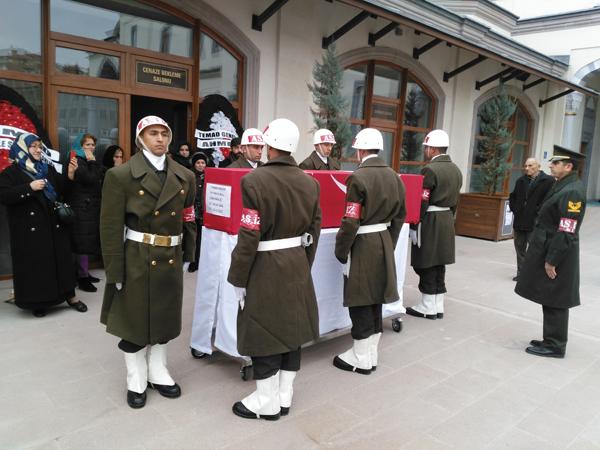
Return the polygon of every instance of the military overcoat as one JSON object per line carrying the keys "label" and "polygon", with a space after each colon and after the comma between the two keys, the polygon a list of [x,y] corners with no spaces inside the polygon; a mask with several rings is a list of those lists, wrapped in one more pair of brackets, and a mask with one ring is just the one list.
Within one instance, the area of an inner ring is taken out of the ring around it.
{"label": "military overcoat", "polygon": [[[584,186],[574,173],[555,183],[541,207],[529,244],[525,259],[515,289],[516,293],[534,302],[547,306],[558,308],[570,308],[580,304],[579,287],[579,231],[585,214],[586,204],[586,194]],[[556,267],[557,277],[553,280],[548,277],[545,270],[546,262]]]}
{"label": "military overcoat", "polygon": [[[428,268],[440,265],[454,264],[455,260],[455,235],[454,220],[456,208],[459,200],[460,189],[462,185],[462,175],[459,168],[453,163],[448,155],[442,154],[434,159],[421,170],[423,177],[423,190],[420,220],[421,246],[412,245],[411,254],[411,265],[416,268]],[[427,211],[429,206],[448,207],[449,211]]]}
{"label": "military overcoat", "polygon": [[326,165],[315,151],[313,151],[306,159],[299,164],[299,167],[303,170],[340,170],[340,164],[338,160],[330,157],[328,157],[328,162]]}
{"label": "military overcoat", "polygon": [[[241,180],[243,209],[237,244],[232,254],[228,280],[234,286],[247,288],[244,309],[238,308],[237,329],[238,352],[243,355],[254,356],[265,356],[284,353],[298,349],[301,345],[319,337],[318,312],[311,272],[320,233],[321,215],[319,204],[319,186],[315,179],[302,172],[292,156],[281,156],[268,162],[244,176]],[[297,237],[309,232],[315,240],[311,246],[257,252],[259,241]]]}
{"label": "military overcoat", "polygon": [[[235,168],[253,169],[253,167],[252,166],[244,156],[241,156],[226,167],[230,169]],[[262,161],[258,161],[257,163],[257,167],[259,167],[262,165]]]}
{"label": "military overcoat", "polygon": [[[350,253],[350,269],[349,276],[344,278],[344,306],[359,306],[388,303],[398,300],[397,280],[394,251],[406,215],[405,202],[405,187],[399,176],[380,157],[372,157],[364,161],[353,174],[347,177],[346,212],[336,237],[335,257],[345,265]],[[363,225],[381,224],[391,222],[387,230],[365,234],[357,234],[358,228]]]}
{"label": "military overcoat", "polygon": [[[100,226],[102,251],[106,273],[106,283],[100,321],[106,325],[107,332],[138,345],[164,343],[178,336],[181,330],[182,284],[182,261],[193,261],[195,256],[196,225],[192,214],[195,195],[194,173],[169,158],[165,159],[166,177],[163,185],[154,168],[139,151],[125,164],[111,169],[107,172],[103,188]],[[140,232],[168,236],[184,235],[184,248],[180,245],[172,247],[155,246],[130,240],[124,240],[124,227]],[[116,290],[116,283],[122,283],[122,290]],[[184,208],[188,208],[184,216]]]}

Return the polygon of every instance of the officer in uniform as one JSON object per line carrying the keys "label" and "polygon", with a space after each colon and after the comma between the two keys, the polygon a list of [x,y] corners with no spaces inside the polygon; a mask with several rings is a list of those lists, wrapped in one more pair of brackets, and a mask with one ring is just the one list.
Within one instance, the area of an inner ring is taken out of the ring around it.
{"label": "officer in uniform", "polygon": [[377,368],[378,346],[382,331],[382,304],[398,301],[398,294],[394,250],[406,216],[405,201],[405,187],[399,176],[377,154],[383,150],[383,136],[377,129],[365,128],[357,134],[353,144],[360,162],[358,169],[347,179],[346,207],[341,226],[336,236],[335,256],[344,266],[344,306],[348,307],[352,325],[351,333],[353,340],[353,347],[334,358],[333,363],[336,368],[367,375]]}
{"label": "officer in uniform", "polygon": [[107,332],[120,337],[119,348],[124,351],[127,370],[127,402],[132,409],[145,406],[147,386],[155,389],[163,396],[173,398],[180,396],[180,388],[171,377],[166,366],[166,343],[180,335],[183,282],[183,261],[194,261],[196,229],[194,213],[195,186],[193,173],[165,156],[172,138],[171,129],[165,121],[155,116],[147,116],[139,121],[136,128],[136,144],[140,150],[126,163],[107,172],[103,187],[100,228],[103,259],[106,271],[106,284],[100,321],[106,325]]}
{"label": "officer in uniform", "polygon": [[543,315],[543,340],[532,340],[525,352],[538,356],[564,358],[568,337],[568,328],[569,308],[580,305],[579,286],[579,231],[585,214],[586,204],[586,194],[584,186],[577,176],[577,166],[584,156],[580,154],[555,146],[555,152],[550,161],[551,172],[556,180],[540,209],[518,281],[514,292],[527,299],[542,305]]}
{"label": "officer in uniform", "polygon": [[245,129],[241,139],[241,150],[242,156],[229,165],[228,168],[239,168],[254,169],[262,165],[262,162],[260,161],[264,144],[263,133],[259,130],[254,128]]}
{"label": "officer in uniform", "polygon": [[237,244],[232,253],[228,280],[235,288],[239,304],[237,330],[238,353],[251,357],[256,388],[253,393],[233,405],[233,412],[242,418],[274,420],[289,413],[292,400],[294,378],[300,367],[300,346],[319,337],[318,312],[311,271],[320,232],[321,216],[319,201],[319,186],[316,180],[300,170],[291,154],[296,150],[299,138],[298,126],[287,119],[276,119],[270,123],[264,133],[268,162],[242,178],[241,184],[243,208]]}
{"label": "officer in uniform", "polygon": [[330,154],[336,141],[332,131],[325,129],[319,129],[314,133],[313,138],[314,151],[298,166],[304,170],[340,170],[340,164],[338,160],[331,158]]}
{"label": "officer in uniform", "polygon": [[422,295],[420,303],[407,309],[407,314],[417,317],[431,319],[442,319],[444,314],[445,274],[445,266],[455,262],[455,242],[454,217],[462,184],[462,174],[446,153],[449,145],[449,137],[444,130],[432,130],[425,138],[423,145],[424,160],[430,162],[420,172],[424,176],[420,218],[419,226],[411,226],[410,236],[412,241],[411,264],[419,277],[419,289]]}

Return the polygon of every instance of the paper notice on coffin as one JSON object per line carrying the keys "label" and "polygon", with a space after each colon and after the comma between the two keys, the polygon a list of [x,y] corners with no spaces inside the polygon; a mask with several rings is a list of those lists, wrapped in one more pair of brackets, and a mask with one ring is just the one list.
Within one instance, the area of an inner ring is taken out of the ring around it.
{"label": "paper notice on coffin", "polygon": [[232,190],[231,186],[212,183],[207,183],[206,186],[205,209],[206,213],[229,218],[231,215],[231,194]]}

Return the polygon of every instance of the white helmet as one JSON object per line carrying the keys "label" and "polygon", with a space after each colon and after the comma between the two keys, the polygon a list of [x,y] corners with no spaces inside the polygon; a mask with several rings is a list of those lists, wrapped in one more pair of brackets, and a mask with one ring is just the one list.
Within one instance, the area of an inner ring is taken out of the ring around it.
{"label": "white helmet", "polygon": [[383,150],[383,137],[380,131],[376,129],[372,128],[365,128],[358,132],[353,142],[352,147],[359,150]]}
{"label": "white helmet", "polygon": [[136,133],[135,142],[138,148],[144,148],[144,146],[140,139],[140,135],[143,130],[148,127],[154,125],[160,125],[166,127],[169,133],[169,141],[167,146],[171,144],[172,138],[172,132],[169,126],[166,121],[161,118],[157,116],[150,115],[143,118],[139,121],[136,127]]}
{"label": "white helmet", "polygon": [[449,136],[445,131],[440,129],[435,129],[437,130],[433,130],[427,134],[423,142],[423,146],[436,147],[449,147]]}
{"label": "white helmet", "polygon": [[272,148],[286,152],[292,153],[296,151],[299,139],[299,128],[291,121],[284,118],[281,118],[271,121],[263,133],[264,142]]}
{"label": "white helmet", "polygon": [[335,144],[336,143],[335,138],[333,134],[330,130],[326,129],[319,129],[314,133],[313,138],[313,145],[315,145],[325,143]]}
{"label": "white helmet", "polygon": [[241,145],[257,145],[264,146],[265,144],[263,136],[263,133],[259,130],[255,128],[249,128],[244,131],[241,140]]}

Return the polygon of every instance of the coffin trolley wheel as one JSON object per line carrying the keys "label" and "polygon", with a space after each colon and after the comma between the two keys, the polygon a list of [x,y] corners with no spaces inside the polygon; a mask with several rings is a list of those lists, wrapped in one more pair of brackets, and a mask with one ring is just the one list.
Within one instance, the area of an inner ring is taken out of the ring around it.
{"label": "coffin trolley wheel", "polygon": [[192,356],[197,359],[202,359],[208,357],[208,354],[204,353],[200,351],[190,347],[191,353]]}
{"label": "coffin trolley wheel", "polygon": [[392,328],[395,332],[399,333],[401,332],[403,327],[403,323],[401,319],[397,318],[392,320]]}
{"label": "coffin trolley wheel", "polygon": [[249,381],[252,377],[252,365],[241,366],[240,373],[241,379],[244,381]]}

